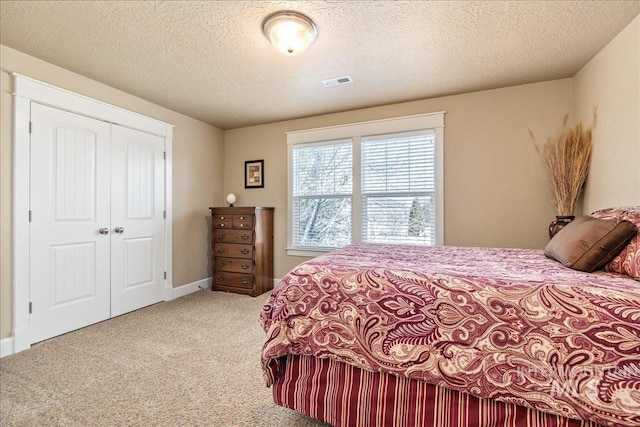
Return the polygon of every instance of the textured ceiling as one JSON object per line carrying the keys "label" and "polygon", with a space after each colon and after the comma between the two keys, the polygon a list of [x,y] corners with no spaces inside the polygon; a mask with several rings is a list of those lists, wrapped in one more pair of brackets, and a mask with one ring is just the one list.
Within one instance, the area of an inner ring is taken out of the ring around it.
{"label": "textured ceiling", "polygon": [[[269,1],[1,1],[0,6],[0,43],[176,111],[225,129],[359,108],[573,76],[585,64],[640,12],[640,1]],[[265,16],[280,9],[296,10],[312,17],[320,32],[317,40],[304,54],[288,57],[277,52],[262,35],[261,24]],[[320,81],[349,74],[355,83],[327,88]]]}

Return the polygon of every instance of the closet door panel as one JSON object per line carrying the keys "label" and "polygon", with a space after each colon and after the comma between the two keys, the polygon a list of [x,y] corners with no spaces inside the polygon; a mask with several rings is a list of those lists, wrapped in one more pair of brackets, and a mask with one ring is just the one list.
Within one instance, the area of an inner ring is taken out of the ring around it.
{"label": "closet door panel", "polygon": [[112,129],[112,178],[111,201],[112,246],[111,285],[111,315],[116,316],[163,300],[163,290],[165,266],[164,261],[164,139],[160,137],[135,130],[114,125]]}
{"label": "closet door panel", "polygon": [[110,153],[110,124],[39,104],[32,103],[32,110],[30,207],[32,214],[30,226],[30,300],[32,304],[31,325],[31,342],[36,342],[110,318],[110,240],[108,234],[101,234],[99,230],[108,231],[110,222]]}

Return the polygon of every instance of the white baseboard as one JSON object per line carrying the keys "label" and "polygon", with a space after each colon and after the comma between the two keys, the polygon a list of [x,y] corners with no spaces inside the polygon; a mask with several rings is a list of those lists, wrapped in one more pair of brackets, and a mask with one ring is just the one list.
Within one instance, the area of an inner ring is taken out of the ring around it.
{"label": "white baseboard", "polygon": [[3,357],[8,356],[14,353],[14,339],[13,337],[10,337],[0,340],[0,358]]}
{"label": "white baseboard", "polygon": [[[208,277],[208,278],[177,287],[173,289],[173,299],[178,298],[189,294],[197,291],[203,288],[210,290],[212,289],[212,277]],[[278,284],[281,279],[273,279],[273,287],[275,288]]]}
{"label": "white baseboard", "polygon": [[203,288],[207,289],[211,289],[212,285],[212,279],[213,278],[209,277],[204,279],[184,285],[174,288],[173,289],[173,298],[178,298],[184,296],[202,289]]}

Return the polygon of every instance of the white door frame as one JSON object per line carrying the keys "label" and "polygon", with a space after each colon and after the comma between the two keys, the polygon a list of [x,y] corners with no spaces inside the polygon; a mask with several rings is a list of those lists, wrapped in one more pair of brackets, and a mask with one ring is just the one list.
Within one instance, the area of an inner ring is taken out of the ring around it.
{"label": "white door frame", "polygon": [[165,265],[167,274],[164,287],[164,301],[172,300],[172,171],[171,164],[172,157],[173,125],[169,124],[47,84],[12,72],[14,80],[14,148],[13,175],[13,348],[15,353],[31,347],[29,303],[30,295],[29,261],[30,257],[29,239],[30,143],[30,133],[29,128],[31,103],[35,102],[111,123],[144,131],[164,138],[166,155],[165,168],[165,207],[166,211],[165,232]]}

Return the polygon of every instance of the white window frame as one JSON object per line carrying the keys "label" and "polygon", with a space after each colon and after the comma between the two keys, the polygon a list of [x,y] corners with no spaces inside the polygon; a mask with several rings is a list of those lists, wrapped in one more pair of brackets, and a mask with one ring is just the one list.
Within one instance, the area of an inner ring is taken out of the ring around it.
{"label": "white window frame", "polygon": [[[432,129],[422,129],[422,130],[379,135],[357,137],[360,152],[359,155],[362,156],[362,151],[366,142],[383,141],[387,141],[391,139],[415,136],[422,136],[427,135],[433,138],[435,143],[435,131]],[[376,193],[368,193],[365,195],[362,190],[362,178],[360,175],[359,180],[358,205],[360,211],[358,220],[360,221],[364,218],[363,215],[365,200],[368,196],[370,198],[381,197],[385,198],[392,197],[410,197],[412,198],[416,196],[416,192],[406,191],[397,191],[387,192],[383,191]],[[354,238],[354,241],[364,242],[363,235],[365,228],[363,223],[359,223],[359,232],[357,238]],[[362,157],[360,157],[360,165],[359,172],[363,171]],[[427,195],[429,191],[423,191],[422,194]],[[435,197],[436,192],[434,187],[433,197]],[[434,156],[436,155],[434,145]]]}
{"label": "white window frame", "polygon": [[[288,194],[288,204],[289,208],[288,212],[288,245],[287,250],[291,247],[298,248],[295,250],[307,251],[311,250],[310,247],[298,246],[293,243],[294,241],[293,231],[294,225],[293,216],[295,201],[293,185],[293,145],[289,145],[289,149]],[[352,144],[352,162],[355,162],[355,154],[353,146],[353,140],[350,138],[344,138],[330,141],[316,141],[307,143],[303,143],[305,147],[311,147],[332,146],[338,144]],[[313,250],[321,253],[325,253],[337,249],[334,247],[313,246]],[[351,194],[345,195],[336,195],[334,194],[328,195],[328,198],[337,197],[347,197],[352,199],[352,210],[353,208],[353,198],[354,188],[353,185]],[[352,240],[355,238],[352,234]]]}
{"label": "white window frame", "polygon": [[361,158],[360,154],[362,137],[425,130],[432,130],[435,135],[435,185],[436,213],[435,217],[436,225],[436,245],[444,245],[444,117],[445,111],[378,120],[303,130],[286,132],[288,149],[288,191],[287,228],[287,255],[311,257],[322,255],[335,248],[319,248],[300,247],[294,245],[293,214],[293,153],[294,147],[304,144],[314,144],[331,141],[351,139],[353,146],[353,164],[358,166],[353,168],[352,243],[360,241],[361,230],[360,181]]}

